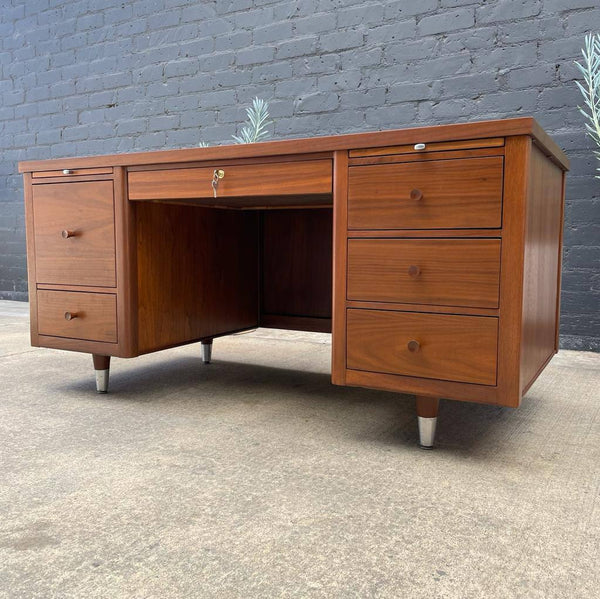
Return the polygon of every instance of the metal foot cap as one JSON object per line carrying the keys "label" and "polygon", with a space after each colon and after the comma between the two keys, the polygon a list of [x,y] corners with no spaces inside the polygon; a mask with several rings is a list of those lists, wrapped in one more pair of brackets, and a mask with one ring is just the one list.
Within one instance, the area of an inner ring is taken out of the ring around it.
{"label": "metal foot cap", "polygon": [[107,393],[108,389],[109,377],[109,368],[104,370],[95,370],[96,382],[96,389],[98,393]]}
{"label": "metal foot cap", "polygon": [[206,344],[202,343],[202,360],[204,364],[208,364],[211,363],[212,347],[212,343],[208,343]]}
{"label": "metal foot cap", "polygon": [[437,417],[424,417],[418,416],[418,425],[419,431],[420,447],[424,449],[432,449],[434,444],[437,420]]}

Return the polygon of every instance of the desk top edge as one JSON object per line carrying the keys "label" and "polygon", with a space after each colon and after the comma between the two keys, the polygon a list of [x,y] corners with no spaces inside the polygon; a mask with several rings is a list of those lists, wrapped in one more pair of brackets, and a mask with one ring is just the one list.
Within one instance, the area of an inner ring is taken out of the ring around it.
{"label": "desk top edge", "polygon": [[291,139],[274,140],[250,144],[233,144],[202,148],[174,149],[82,157],[68,157],[18,162],[19,173],[67,168],[119,166],[132,166],[217,160],[290,155],[408,144],[520,135],[530,135],[548,156],[552,157],[564,170],[569,170],[569,160],[561,149],[532,117],[515,118],[396,129]]}

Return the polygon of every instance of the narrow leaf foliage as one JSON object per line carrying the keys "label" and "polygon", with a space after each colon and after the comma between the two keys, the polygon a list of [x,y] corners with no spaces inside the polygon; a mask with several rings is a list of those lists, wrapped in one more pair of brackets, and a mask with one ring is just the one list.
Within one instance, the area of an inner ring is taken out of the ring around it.
{"label": "narrow leaf foliage", "polygon": [[[579,110],[586,120],[585,126],[588,134],[600,149],[600,34],[588,34],[585,39],[585,45],[582,50],[583,62],[574,62],[583,76],[583,83],[577,80],[576,83],[583,96],[586,108],[579,107]],[[600,162],[600,151],[595,150],[594,154]],[[595,176],[600,179],[600,174]],[[600,166],[597,170],[600,172]]]}
{"label": "narrow leaf foliage", "polygon": [[255,96],[251,107],[246,108],[247,118],[247,123],[242,129],[239,136],[232,136],[235,142],[239,144],[255,143],[263,140],[270,135],[266,128],[269,122],[268,102]]}
{"label": "narrow leaf foliage", "polygon": [[[250,107],[246,108],[247,121],[241,131],[239,136],[233,135],[232,137],[235,143],[240,144],[255,143],[263,140],[269,137],[269,133],[267,127],[270,123],[269,119],[268,104],[265,100],[255,97]],[[209,147],[209,144],[203,141],[199,141],[199,147]]]}

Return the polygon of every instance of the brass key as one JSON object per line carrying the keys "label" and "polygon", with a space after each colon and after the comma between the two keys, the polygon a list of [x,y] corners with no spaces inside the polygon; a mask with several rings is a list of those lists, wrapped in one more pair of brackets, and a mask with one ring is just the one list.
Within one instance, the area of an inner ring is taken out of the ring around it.
{"label": "brass key", "polygon": [[224,170],[220,169],[215,169],[213,175],[212,183],[214,198],[217,198],[217,189],[220,178],[221,180],[225,175],[225,174]]}

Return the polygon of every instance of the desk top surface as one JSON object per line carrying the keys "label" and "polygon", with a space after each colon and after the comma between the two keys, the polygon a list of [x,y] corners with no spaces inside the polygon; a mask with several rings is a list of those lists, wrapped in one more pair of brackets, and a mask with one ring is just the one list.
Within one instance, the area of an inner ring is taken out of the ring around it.
{"label": "desk top surface", "polygon": [[67,157],[48,160],[25,161],[19,163],[19,173],[56,169],[80,167],[129,166],[191,162],[306,154],[365,148],[410,144],[524,135],[530,135],[542,150],[565,170],[569,169],[569,161],[561,149],[532,117],[410,128],[294,139],[268,141],[250,144],[235,144],[204,147],[85,157]]}

